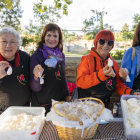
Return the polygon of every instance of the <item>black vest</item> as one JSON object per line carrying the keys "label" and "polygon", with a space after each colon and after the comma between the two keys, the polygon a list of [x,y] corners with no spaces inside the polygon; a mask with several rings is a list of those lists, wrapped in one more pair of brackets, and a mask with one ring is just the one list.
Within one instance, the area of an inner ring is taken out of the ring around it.
{"label": "black vest", "polygon": [[66,96],[67,90],[65,75],[65,65],[63,61],[58,61],[58,62],[55,68],[49,67],[45,65],[44,67],[44,71],[43,75],[45,74],[44,80],[44,84],[42,86],[42,90],[38,92],[34,92],[33,90],[32,101],[32,106],[44,106],[46,110],[46,112],[47,114],[50,110],[51,105],[52,107],[51,99],[53,99],[59,101],[64,101]]}
{"label": "black vest", "polygon": [[[116,77],[110,77],[110,78],[104,81],[100,81],[102,82],[98,84],[99,85],[93,86],[91,87],[86,89],[78,88],[78,98],[92,97],[97,98],[103,101],[105,105],[106,108],[108,105],[109,100],[110,102],[110,98],[113,93],[116,89]],[[95,64],[95,70],[94,70],[96,73],[96,61],[94,62]],[[114,66],[113,68],[113,69],[115,73]]]}
{"label": "black vest", "polygon": [[139,89],[140,92],[140,71],[138,75],[135,79],[134,77],[134,80],[132,89],[137,90]]}
{"label": "black vest", "polygon": [[0,111],[4,111],[7,107],[12,106],[29,106],[30,104],[31,89],[30,88],[30,81],[29,76],[30,78],[29,71],[29,64],[30,60],[29,56],[27,56],[25,52],[19,51],[20,57],[20,66],[18,67],[12,67],[12,74],[10,75],[5,76],[4,78],[0,79],[1,82],[0,87]]}

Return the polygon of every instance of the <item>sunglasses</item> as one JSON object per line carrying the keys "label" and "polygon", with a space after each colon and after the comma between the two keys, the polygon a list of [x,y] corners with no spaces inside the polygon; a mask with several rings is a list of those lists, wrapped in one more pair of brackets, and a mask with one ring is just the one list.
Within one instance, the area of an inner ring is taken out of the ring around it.
{"label": "sunglasses", "polygon": [[110,48],[111,47],[114,45],[114,41],[112,40],[106,41],[105,39],[100,39],[98,40],[100,45],[104,45],[107,41],[107,44]]}

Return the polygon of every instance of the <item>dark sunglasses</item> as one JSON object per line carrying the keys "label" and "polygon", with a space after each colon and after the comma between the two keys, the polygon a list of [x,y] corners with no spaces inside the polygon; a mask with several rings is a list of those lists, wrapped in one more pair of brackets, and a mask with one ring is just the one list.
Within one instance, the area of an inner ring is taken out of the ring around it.
{"label": "dark sunglasses", "polygon": [[114,41],[112,40],[106,41],[105,39],[100,39],[98,40],[100,45],[104,45],[107,41],[107,44],[110,48],[111,47],[114,45]]}

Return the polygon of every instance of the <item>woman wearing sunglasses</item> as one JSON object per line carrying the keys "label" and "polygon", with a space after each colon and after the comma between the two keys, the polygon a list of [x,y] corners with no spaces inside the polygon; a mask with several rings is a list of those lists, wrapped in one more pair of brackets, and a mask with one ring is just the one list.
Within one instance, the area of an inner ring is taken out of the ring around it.
{"label": "woman wearing sunglasses", "polygon": [[[104,103],[107,108],[109,103],[110,97],[113,93],[113,92],[117,92],[120,95],[126,94],[130,94],[132,90],[132,89],[129,88],[120,80],[119,75],[119,68],[117,62],[111,58],[109,53],[112,49],[114,45],[114,37],[113,33],[109,30],[101,30],[96,36],[94,41],[94,45],[95,47],[91,49],[91,51],[85,56],[83,56],[77,70],[77,78],[78,94],[78,98],[91,97],[92,95],[92,97],[101,99]],[[110,58],[113,62],[113,66],[108,66],[108,58]],[[138,94],[138,92],[137,92],[133,94]]]}
{"label": "woman wearing sunglasses", "polygon": [[[120,76],[125,82],[126,85],[131,88],[135,90],[133,91],[140,91],[140,22],[139,22],[136,28],[133,39],[132,47],[127,50],[124,54],[122,61],[122,65],[120,66],[122,67],[119,72]],[[126,78],[129,73],[130,80],[131,80],[130,82],[126,82]],[[132,55],[133,53],[133,57]]]}

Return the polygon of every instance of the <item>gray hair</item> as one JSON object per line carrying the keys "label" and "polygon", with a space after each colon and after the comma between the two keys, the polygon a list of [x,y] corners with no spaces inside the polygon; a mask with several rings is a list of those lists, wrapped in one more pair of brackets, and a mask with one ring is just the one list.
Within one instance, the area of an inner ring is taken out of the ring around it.
{"label": "gray hair", "polygon": [[19,32],[16,31],[13,27],[7,26],[0,29],[0,37],[1,37],[6,34],[9,34],[10,33],[14,35],[17,41],[18,45],[18,51],[19,49],[22,44],[22,39],[19,33]]}

